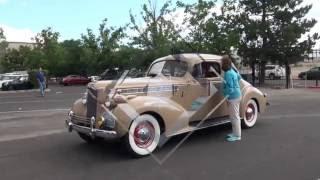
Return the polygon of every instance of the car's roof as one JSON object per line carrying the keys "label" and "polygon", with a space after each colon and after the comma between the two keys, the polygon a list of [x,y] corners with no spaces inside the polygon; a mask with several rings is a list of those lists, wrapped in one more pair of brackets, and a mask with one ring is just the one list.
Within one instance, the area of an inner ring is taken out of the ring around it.
{"label": "car's roof", "polygon": [[185,54],[180,54],[170,55],[156,59],[153,63],[154,63],[165,60],[175,60],[184,61],[188,63],[189,64],[197,64],[204,61],[220,61],[222,57],[222,56],[210,54],[192,53],[183,53]]}

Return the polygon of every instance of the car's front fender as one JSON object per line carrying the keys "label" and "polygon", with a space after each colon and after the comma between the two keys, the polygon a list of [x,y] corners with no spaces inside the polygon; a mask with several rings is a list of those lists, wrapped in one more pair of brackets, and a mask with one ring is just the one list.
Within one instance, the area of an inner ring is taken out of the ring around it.
{"label": "car's front fender", "polygon": [[168,136],[188,126],[188,122],[185,115],[186,112],[185,109],[178,104],[173,101],[169,98],[165,97],[143,96],[138,96],[134,98],[129,100],[128,103],[118,104],[116,108],[112,111],[118,119],[118,123],[117,130],[119,135],[125,135],[130,126],[132,121],[138,116],[145,113],[156,114],[160,116],[161,120],[157,119],[160,121],[162,120],[166,131],[165,132]]}
{"label": "car's front fender", "polygon": [[265,112],[267,104],[267,99],[266,94],[263,93],[258,89],[252,86],[248,87],[243,91],[242,101],[241,99],[240,108],[240,115],[242,119],[244,117],[247,103],[250,99],[254,99],[257,103],[259,110],[260,114],[261,113]]}

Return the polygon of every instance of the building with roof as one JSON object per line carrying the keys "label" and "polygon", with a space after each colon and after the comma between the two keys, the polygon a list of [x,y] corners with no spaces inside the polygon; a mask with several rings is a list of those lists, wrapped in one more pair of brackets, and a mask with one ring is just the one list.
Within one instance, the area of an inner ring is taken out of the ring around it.
{"label": "building with roof", "polygon": [[8,42],[8,47],[6,48],[11,49],[17,49],[17,50],[22,46],[31,47],[29,48],[34,48],[36,45],[36,43],[26,42]]}

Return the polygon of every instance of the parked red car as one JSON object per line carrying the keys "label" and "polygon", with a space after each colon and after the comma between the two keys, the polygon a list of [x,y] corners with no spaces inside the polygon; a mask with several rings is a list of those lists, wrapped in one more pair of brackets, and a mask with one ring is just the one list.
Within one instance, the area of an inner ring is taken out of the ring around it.
{"label": "parked red car", "polygon": [[61,84],[65,85],[63,86],[72,85],[85,85],[89,83],[90,81],[90,79],[86,77],[78,75],[71,75],[64,77],[62,80]]}

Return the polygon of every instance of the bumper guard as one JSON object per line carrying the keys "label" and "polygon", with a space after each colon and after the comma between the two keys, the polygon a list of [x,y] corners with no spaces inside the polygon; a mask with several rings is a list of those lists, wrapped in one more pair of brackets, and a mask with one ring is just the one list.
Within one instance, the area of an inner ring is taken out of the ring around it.
{"label": "bumper guard", "polygon": [[113,139],[117,137],[117,135],[116,131],[112,131],[106,130],[96,129],[95,126],[94,128],[96,120],[93,116],[90,120],[90,127],[81,126],[76,124],[72,123],[71,118],[73,114],[73,113],[71,110],[68,116],[68,119],[65,121],[68,131],[71,132],[74,130],[77,132],[78,132],[91,136],[92,138],[99,137],[106,139]]}

